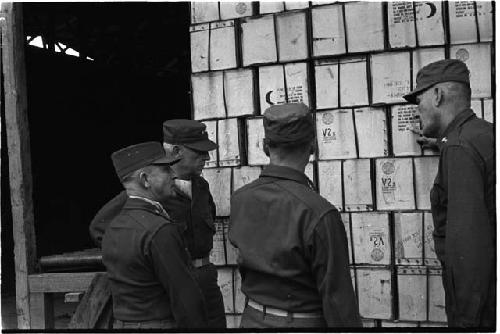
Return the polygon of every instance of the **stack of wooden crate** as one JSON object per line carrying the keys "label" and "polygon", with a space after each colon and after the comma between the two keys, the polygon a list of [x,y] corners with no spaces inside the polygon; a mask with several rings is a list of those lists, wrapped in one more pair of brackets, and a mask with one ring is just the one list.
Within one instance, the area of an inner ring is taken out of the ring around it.
{"label": "stack of wooden crate", "polygon": [[244,306],[244,297],[240,290],[241,282],[236,264],[236,252],[227,239],[231,192],[259,177],[262,167],[270,162],[262,150],[263,129],[261,115],[270,105],[288,102],[303,102],[311,108],[316,124],[317,148],[305,172],[316,185],[319,192],[340,210],[348,237],[352,278],[365,326],[444,326],[446,322],[440,266],[433,248],[429,193],[438,165],[437,153],[421,149],[416,141],[419,124],[415,114],[415,106],[407,104],[402,96],[414,87],[416,74],[426,63],[445,58],[461,59],[471,70],[472,107],[478,116],[493,123],[494,100],[492,95],[493,15],[491,2],[321,2],[191,2],[192,117],[206,124],[210,138],[218,143],[219,149],[212,152],[203,174],[209,182],[217,207],[218,219],[212,261],[219,266],[219,283],[223,292],[229,327],[237,326]]}

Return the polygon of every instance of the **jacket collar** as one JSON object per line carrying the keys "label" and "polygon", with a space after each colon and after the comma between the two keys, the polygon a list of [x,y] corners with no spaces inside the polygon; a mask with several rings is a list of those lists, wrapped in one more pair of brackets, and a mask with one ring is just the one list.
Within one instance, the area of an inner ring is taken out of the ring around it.
{"label": "jacket collar", "polygon": [[438,139],[438,144],[440,148],[443,145],[447,142],[447,138],[449,134],[460,126],[472,117],[476,115],[475,114],[470,108],[459,113],[450,123],[447,127],[444,132]]}
{"label": "jacket collar", "polygon": [[155,214],[166,217],[166,218],[171,219],[160,203],[147,199],[140,197],[133,196],[135,197],[128,197],[127,201],[122,209],[127,210],[127,209],[131,210],[136,209],[141,210],[148,211]]}
{"label": "jacket collar", "polygon": [[299,171],[289,167],[275,165],[269,164],[271,165],[266,166],[262,172],[260,176],[263,177],[270,177],[284,179],[292,180],[300,183],[310,187],[312,186],[312,183],[308,177],[303,173]]}

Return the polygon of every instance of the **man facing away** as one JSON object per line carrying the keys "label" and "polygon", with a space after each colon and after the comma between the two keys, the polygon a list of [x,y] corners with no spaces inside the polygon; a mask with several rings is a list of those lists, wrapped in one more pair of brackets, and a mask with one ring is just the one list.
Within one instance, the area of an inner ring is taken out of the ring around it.
{"label": "man facing away", "polygon": [[435,138],[440,151],[439,166],[431,193],[431,208],[433,217],[435,250],[443,268],[443,281],[446,298],[446,310],[450,327],[495,327],[496,307],[496,221],[495,194],[495,158],[493,125],[478,118],[470,108],[471,94],[468,68],[462,61],[449,59],[435,62],[427,65],[418,72],[416,89],[405,96],[406,100],[417,105],[424,137]]}
{"label": "man facing away", "polygon": [[[167,155],[180,160],[171,167],[177,176],[174,190],[177,196],[165,199],[161,204],[175,222],[183,227],[183,233],[194,269],[194,275],[204,295],[208,309],[209,327],[214,328],[226,328],[226,322],[222,295],[217,282],[217,271],[215,265],[209,262],[209,255],[213,246],[215,206],[207,181],[200,175],[205,164],[209,157],[208,152],[216,148],[217,144],[208,139],[208,135],[204,124],[194,120],[176,119],[163,122],[163,146]],[[99,245],[109,223],[120,211],[126,200],[126,193],[122,192],[106,204],[96,215],[89,228],[92,239]]]}
{"label": "man facing away", "polygon": [[314,126],[311,114],[305,104],[284,104],[270,107],[264,114],[264,151],[270,158],[270,164],[263,171],[258,179],[235,192],[231,199],[231,210],[229,239],[239,252],[238,264],[242,279],[242,291],[248,298],[241,322],[243,328],[289,327],[357,327],[361,325],[349,270],[346,232],[337,209],[313,190],[311,182],[304,173],[305,167],[314,148]]}
{"label": "man facing away", "polygon": [[191,272],[191,262],[184,243],[180,226],[174,223],[161,204],[168,198],[176,196],[173,179],[174,175],[170,167],[178,158],[167,158],[161,144],[157,142],[147,142],[127,147],[112,154],[112,158],[116,173],[126,190],[127,200],[120,213],[109,224],[102,242],[103,261],[109,276],[113,305],[114,322],[113,327],[118,329],[169,328],[199,328],[208,326],[205,302],[199,287]]}

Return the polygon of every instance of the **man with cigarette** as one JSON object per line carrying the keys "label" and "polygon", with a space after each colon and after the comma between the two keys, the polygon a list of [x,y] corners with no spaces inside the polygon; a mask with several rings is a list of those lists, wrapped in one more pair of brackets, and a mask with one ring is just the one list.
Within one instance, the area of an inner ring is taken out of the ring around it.
{"label": "man with cigarette", "polygon": [[404,98],[411,103],[417,104],[424,137],[434,138],[440,152],[440,157],[438,170],[431,193],[431,207],[434,223],[434,239],[436,253],[443,267],[443,280],[446,297],[446,309],[449,327],[495,328],[496,308],[496,252],[495,163],[494,135],[492,124],[478,118],[470,108],[471,92],[468,67],[459,60],[447,59],[428,64],[417,73],[417,87]]}
{"label": "man with cigarette", "polygon": [[123,329],[203,328],[208,326],[205,302],[197,282],[192,275],[190,259],[182,235],[182,227],[174,223],[162,205],[168,198],[175,197],[174,181],[175,175],[170,167],[180,159],[173,157],[166,157],[160,142],[147,142],[130,146],[113,153],[112,158],[116,173],[125,189],[127,198],[120,212],[109,224],[102,242],[103,260],[109,278],[113,303],[114,329]]}
{"label": "man with cigarette", "polygon": [[315,133],[312,115],[304,104],[291,103],[269,107],[264,114],[264,151],[270,158],[270,163],[262,172],[259,179],[237,190],[232,196],[229,239],[239,252],[238,264],[242,279],[241,289],[248,299],[241,321],[241,328],[296,327],[357,327],[361,325],[348,264],[347,237],[338,210],[314,191],[312,183],[304,173],[310,155],[314,150]]}
{"label": "man with cigarette", "polygon": [[[209,262],[209,255],[213,246],[215,206],[207,181],[200,175],[205,164],[209,157],[208,152],[216,148],[217,144],[208,139],[205,125],[197,121],[184,119],[176,119],[163,122],[163,147],[167,155],[179,160],[172,168],[176,174],[175,187],[176,196],[166,199],[162,204],[175,223],[180,224],[184,230],[183,237],[185,238],[194,268],[194,275],[198,282],[206,301],[208,312],[209,328],[227,328],[222,295],[217,282],[217,271],[215,265]],[[103,235],[112,218],[120,212],[126,200],[126,194],[122,192],[106,204],[97,214],[91,223],[89,228],[92,239],[99,245]]]}

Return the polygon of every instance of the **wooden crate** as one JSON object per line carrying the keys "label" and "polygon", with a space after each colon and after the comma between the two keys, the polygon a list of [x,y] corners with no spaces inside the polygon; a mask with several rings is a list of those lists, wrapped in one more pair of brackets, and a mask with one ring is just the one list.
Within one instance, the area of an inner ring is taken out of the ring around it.
{"label": "wooden crate", "polygon": [[434,241],[433,236],[434,227],[432,214],[429,212],[425,212],[424,215],[424,261],[425,265],[432,266],[441,266],[440,262],[437,258],[435,251]]}
{"label": "wooden crate", "polygon": [[376,183],[377,205],[377,209],[382,210],[411,210],[415,209],[415,201],[413,179],[413,164],[411,158],[402,158],[398,159],[376,159]]}
{"label": "wooden crate", "polygon": [[392,282],[391,271],[389,268],[373,267],[356,267],[356,277],[360,315],[365,318],[376,319],[392,319]]}
{"label": "wooden crate", "polygon": [[342,109],[340,110],[316,112],[316,127],[318,146],[318,158],[321,160],[336,159],[348,159],[357,157],[352,109]]}
{"label": "wooden crate", "polygon": [[255,115],[256,114],[255,97],[256,93],[254,87],[255,75],[255,71],[251,69],[236,69],[234,70],[228,70],[224,71],[224,95],[227,113],[227,117],[235,117]]}
{"label": "wooden crate", "polygon": [[356,57],[342,58],[339,63],[339,74],[340,98],[339,107],[345,107],[360,106],[369,104],[367,67],[366,56],[358,56]]}
{"label": "wooden crate", "polygon": [[221,20],[237,18],[249,16],[256,14],[252,5],[252,2],[219,2],[219,7]]}
{"label": "wooden crate", "polygon": [[357,52],[384,50],[384,25],[383,8],[381,2],[356,2],[345,4],[345,14],[346,30],[348,53]]}
{"label": "wooden crate", "polygon": [[318,186],[320,195],[326,199],[336,207],[339,211],[343,211],[342,196],[342,162],[339,160],[331,160],[329,161],[318,161]]}
{"label": "wooden crate", "polygon": [[316,60],[314,68],[315,74],[316,109],[318,110],[325,109],[338,108],[339,104],[339,67],[338,60],[322,60],[317,62]]}
{"label": "wooden crate", "polygon": [[383,157],[388,155],[388,133],[386,115],[384,108],[379,108],[365,107],[363,108],[355,108],[354,113],[358,146],[358,154],[360,158],[366,158]]}
{"label": "wooden crate", "polygon": [[226,115],[223,93],[223,71],[215,71],[217,72],[212,72],[193,74],[191,76],[193,112],[194,112],[193,117],[196,120],[202,120],[218,118],[224,118]]}
{"label": "wooden crate", "polygon": [[275,20],[273,14],[259,17],[241,19],[241,36],[242,62],[244,67],[255,64],[270,63],[277,61],[277,45],[275,33]]}
{"label": "wooden crate", "polygon": [[398,103],[407,102],[402,97],[410,91],[411,91],[410,52],[397,52],[393,53],[388,53],[372,54],[371,59],[372,97],[372,103]]}
{"label": "wooden crate", "polygon": [[278,56],[280,62],[294,61],[306,59],[308,58],[308,38],[306,20],[306,11],[299,11],[297,12],[293,12],[278,14],[276,17],[276,28],[278,47]]}
{"label": "wooden crate", "polygon": [[240,166],[242,157],[242,142],[240,134],[240,128],[238,118],[230,118],[226,119],[218,120],[218,141],[219,163],[219,167],[225,167]]}
{"label": "wooden crate", "polygon": [[373,202],[372,186],[371,167],[371,163],[369,159],[355,159],[351,160],[345,160],[343,163],[343,172],[345,211],[372,211],[374,207]]}
{"label": "wooden crate", "polygon": [[[432,1],[430,2],[415,2],[417,37],[419,46],[440,45],[445,44],[445,37],[443,15],[443,2]],[[434,13],[434,15],[430,14]]]}
{"label": "wooden crate", "polygon": [[418,120],[416,120],[416,105],[396,105],[391,106],[392,142],[394,155],[396,156],[421,155],[421,147],[416,141],[419,136],[414,131],[420,131],[420,126]]}
{"label": "wooden crate", "polygon": [[415,13],[414,4],[411,2],[397,1],[397,2],[388,2],[388,25],[389,45],[391,48],[416,47],[416,36]]}
{"label": "wooden crate", "polygon": [[226,264],[226,260],[224,240],[224,224],[222,220],[216,220],[214,223],[216,230],[216,232],[213,238],[213,247],[210,253],[210,262],[216,265],[221,266]]}
{"label": "wooden crate", "polygon": [[395,256],[397,265],[423,265],[423,217],[422,213],[394,213],[395,231]]}
{"label": "wooden crate", "polygon": [[216,207],[216,216],[229,216],[230,212],[230,200],[231,188],[232,168],[211,168],[209,169],[203,169],[203,177],[206,179],[210,186],[210,190],[214,200]]}
{"label": "wooden crate", "polygon": [[312,22],[312,52],[313,56],[337,55],[346,53],[345,33],[344,26],[344,20],[342,10],[342,6],[338,4],[311,8]]}
{"label": "wooden crate", "polygon": [[418,157],[414,158],[415,172],[415,183],[416,201],[416,205],[417,209],[422,210],[431,210],[430,197],[430,191],[434,183],[435,178],[438,170],[439,158],[437,157]]}
{"label": "wooden crate", "polygon": [[241,290],[241,277],[240,273],[238,269],[234,269],[234,290],[235,308],[235,312],[238,313],[242,313],[244,309],[245,305],[245,296]]}
{"label": "wooden crate", "polygon": [[354,259],[356,264],[368,264],[387,265],[391,264],[391,240],[389,230],[389,215],[386,213],[351,213],[352,240],[354,253]]}
{"label": "wooden crate", "polygon": [[426,267],[397,267],[398,287],[399,320],[418,321],[425,321],[427,317],[427,276]]}
{"label": "wooden crate", "polygon": [[228,69],[237,67],[237,53],[235,25],[235,20],[229,20],[227,21],[222,21],[210,23],[210,35],[209,58],[209,64],[210,70],[217,70]]}
{"label": "wooden crate", "polygon": [[442,269],[438,268],[429,268],[428,275],[428,294],[429,298],[428,303],[428,307],[429,311],[428,316],[428,320],[434,322],[446,322],[447,320],[446,312],[445,307],[445,293],[442,280]]}
{"label": "wooden crate", "polygon": [[[217,138],[217,126],[218,122],[216,120],[212,120],[210,121],[206,121],[202,122],[204,123],[206,127],[206,131],[209,139],[216,143],[217,143],[218,139]],[[205,168],[210,168],[219,166],[218,165],[218,148],[208,152],[209,154],[209,160],[205,162]]]}
{"label": "wooden crate", "polygon": [[253,118],[246,119],[247,132],[247,153],[248,165],[252,166],[263,165],[267,165],[269,162],[269,157],[266,156],[263,149],[263,140],[265,136],[263,125],[263,117]]}

